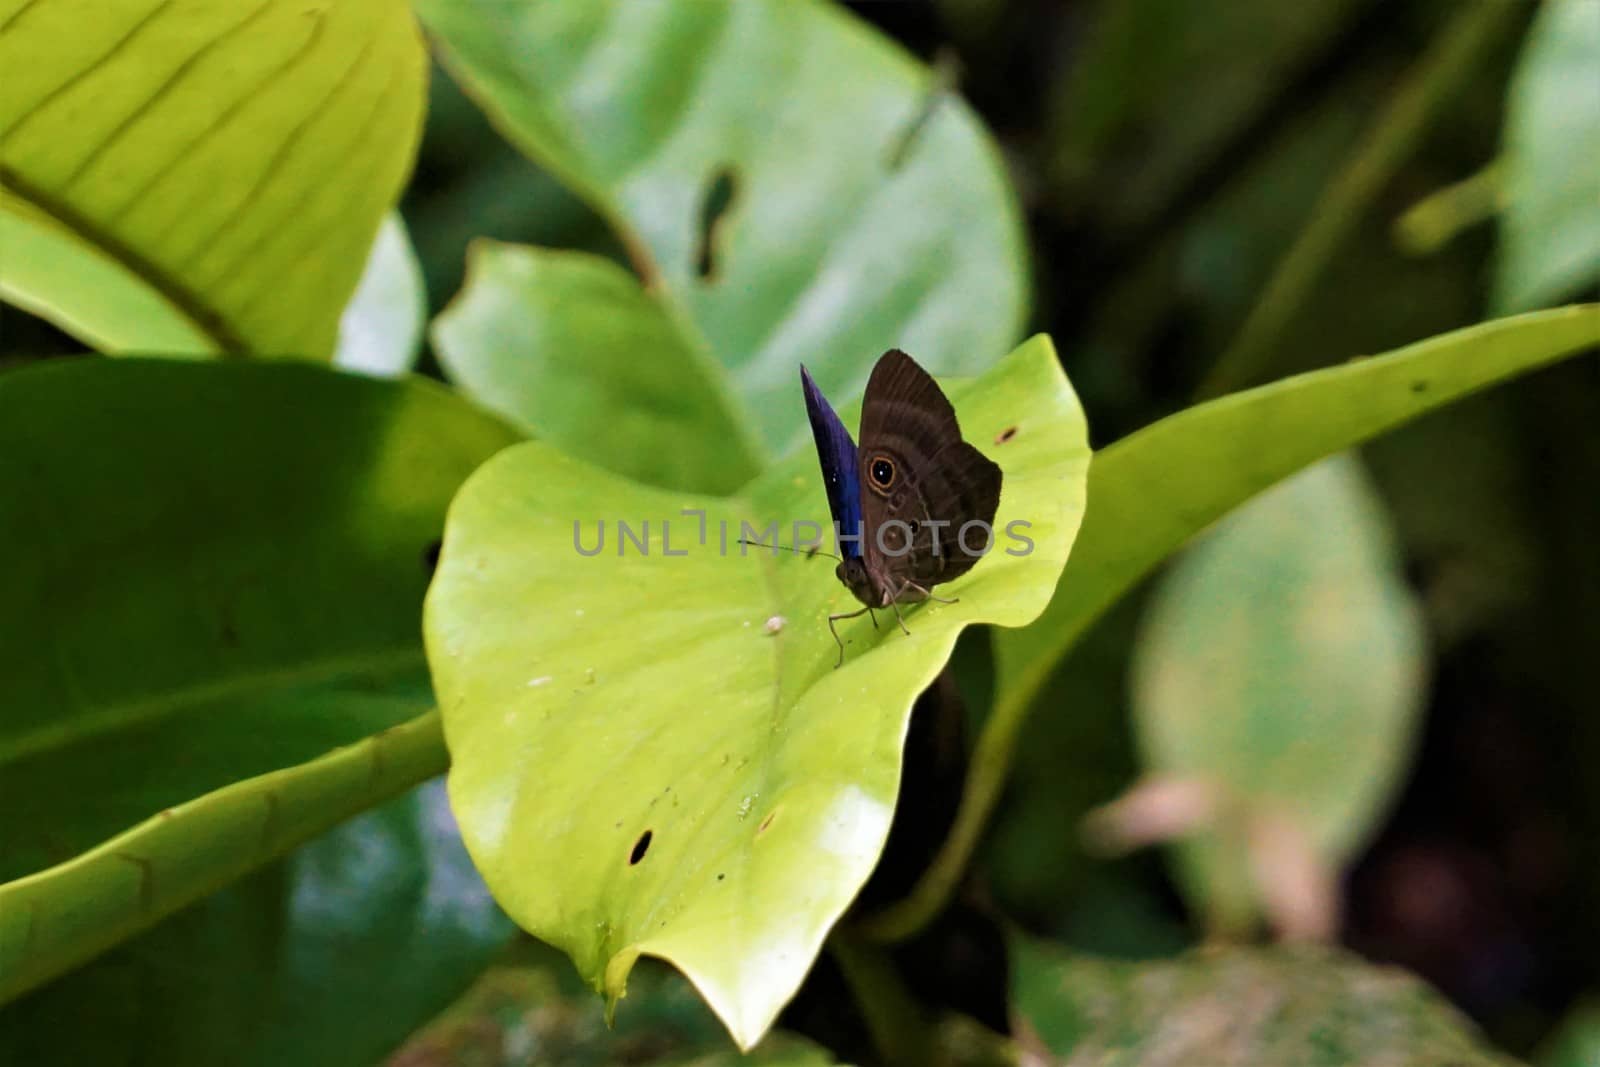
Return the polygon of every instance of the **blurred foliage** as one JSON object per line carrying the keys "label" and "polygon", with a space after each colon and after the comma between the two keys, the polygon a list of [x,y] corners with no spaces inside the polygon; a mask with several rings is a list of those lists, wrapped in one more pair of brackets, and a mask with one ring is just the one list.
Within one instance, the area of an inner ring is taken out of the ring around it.
{"label": "blurred foliage", "polygon": [[[1133,720],[1145,769],[1157,776],[1192,779],[1215,794],[1216,809],[1193,842],[1178,847],[1180,879],[1187,895],[1215,933],[1248,934],[1255,918],[1288,895],[1307,907],[1327,906],[1304,879],[1331,879],[1369,839],[1394,797],[1410,760],[1427,665],[1419,610],[1402,578],[1393,537],[1376,496],[1358,461],[1341,455],[1296,474],[1234,511],[1193,542],[1163,575],[1135,642]],[[1326,932],[1332,916],[1303,916]]]}
{"label": "blurred foliage", "polygon": [[1504,177],[1506,207],[1494,302],[1500,310],[1518,310],[1574,295],[1600,282],[1600,202],[1595,175],[1600,157],[1600,13],[1590,0],[1549,0],[1534,23],[1510,91],[1505,136],[1507,171]]}
{"label": "blurred foliage", "polygon": [[1485,1048],[1464,1020],[1430,988],[1400,971],[1376,968],[1342,952],[1315,947],[1198,950],[1159,964],[1135,964],[1070,954],[1022,940],[1015,942],[1013,992],[1020,1042],[1032,1049],[1034,1061],[1071,1067],[1255,1067],[1267,1064],[1294,1064],[1298,1067],[1343,1067],[1354,1064],[1435,1064],[1456,1067],[1510,1067],[1511,1061]]}
{"label": "blurred foliage", "polygon": [[724,1030],[685,978],[658,963],[644,962],[631,982],[626,1006],[613,1025],[607,1025],[604,1008],[560,954],[533,943],[520,942],[489,970],[455,1003],[387,1059],[387,1067],[520,1067],[531,1062],[552,1067],[593,1067],[645,1063],[671,1067],[719,1067],[744,1063],[760,1067],[828,1067],[837,1061],[824,1050],[784,1032],[772,1034],[747,1056],[728,1049]]}
{"label": "blurred foliage", "polygon": [[1591,997],[1581,1002],[1562,1023],[1558,1030],[1542,1045],[1534,1059],[1535,1067],[1589,1067],[1600,1062],[1600,1002]]}
{"label": "blurred foliage", "polygon": [[335,365],[374,376],[398,376],[415,369],[421,351],[426,313],[423,275],[402,219],[395,213],[385,219],[374,242],[360,282],[341,316],[338,345],[334,358]]}

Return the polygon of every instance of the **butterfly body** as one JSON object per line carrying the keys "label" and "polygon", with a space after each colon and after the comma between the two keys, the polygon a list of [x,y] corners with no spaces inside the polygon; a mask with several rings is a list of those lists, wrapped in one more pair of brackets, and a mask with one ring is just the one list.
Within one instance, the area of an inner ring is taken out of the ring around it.
{"label": "butterfly body", "polygon": [[962,438],[953,408],[932,378],[905,353],[893,349],[881,356],[870,377],[863,402],[859,448],[803,366],[802,385],[841,553],[836,575],[865,607],[861,611],[830,617],[830,623],[877,608],[889,608],[933,598],[932,588],[967,573],[988,549],[1001,488],[1001,469]]}

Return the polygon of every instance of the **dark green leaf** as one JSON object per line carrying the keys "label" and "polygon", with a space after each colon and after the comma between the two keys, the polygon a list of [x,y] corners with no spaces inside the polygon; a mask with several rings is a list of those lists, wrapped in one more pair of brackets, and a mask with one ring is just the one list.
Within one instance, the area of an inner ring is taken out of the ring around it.
{"label": "dark green leaf", "polygon": [[503,424],[423,381],[382,382],[305,366],[87,360],[55,361],[0,376],[0,587],[8,592],[0,623],[0,839],[0,892],[0,1000],[65,969],[352,813],[444,769],[436,719],[412,720],[431,704],[417,618],[448,501],[469,471],[515,437]]}
{"label": "dark green leaf", "polygon": [[441,780],[350,821],[298,850],[285,861],[190,906],[141,936],[9,1006],[0,1016],[0,1061],[46,1067],[93,1063],[98,1067],[158,1063],[172,1067],[209,1067],[220,1062],[243,1067],[345,1067],[375,1063],[455,997],[506,943],[512,929],[471,866],[450,817]]}

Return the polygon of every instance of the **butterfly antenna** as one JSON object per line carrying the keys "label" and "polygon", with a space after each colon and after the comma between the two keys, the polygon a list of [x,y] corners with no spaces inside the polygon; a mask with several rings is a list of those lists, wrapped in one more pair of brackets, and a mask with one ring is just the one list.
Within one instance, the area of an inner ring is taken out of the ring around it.
{"label": "butterfly antenna", "polygon": [[824,555],[836,560],[841,560],[839,556],[821,549],[820,543],[813,544],[807,548],[800,548],[739,538],[738,543],[742,545],[789,551],[798,554],[804,555],[810,558],[820,555]]}

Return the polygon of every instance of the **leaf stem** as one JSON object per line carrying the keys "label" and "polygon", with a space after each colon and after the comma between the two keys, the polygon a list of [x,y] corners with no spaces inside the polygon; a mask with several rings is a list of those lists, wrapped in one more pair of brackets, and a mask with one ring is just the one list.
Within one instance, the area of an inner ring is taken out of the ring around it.
{"label": "leaf stem", "polygon": [[844,930],[835,930],[826,943],[854,995],[879,1056],[886,1064],[922,1067],[934,1062],[930,1027],[921,1007],[907,990],[887,953]]}

